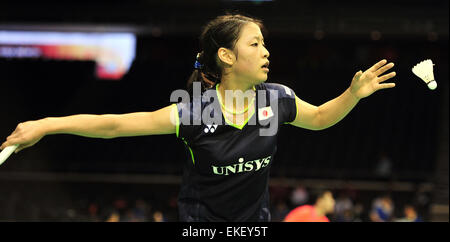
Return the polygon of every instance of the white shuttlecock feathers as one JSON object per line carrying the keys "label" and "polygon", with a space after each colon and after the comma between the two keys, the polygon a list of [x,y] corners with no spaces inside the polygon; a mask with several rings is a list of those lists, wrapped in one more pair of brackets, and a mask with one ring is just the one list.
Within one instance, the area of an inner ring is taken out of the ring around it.
{"label": "white shuttlecock feathers", "polygon": [[426,83],[429,89],[433,90],[437,88],[437,83],[434,78],[433,67],[434,65],[430,59],[427,59],[417,64],[412,68],[412,72]]}

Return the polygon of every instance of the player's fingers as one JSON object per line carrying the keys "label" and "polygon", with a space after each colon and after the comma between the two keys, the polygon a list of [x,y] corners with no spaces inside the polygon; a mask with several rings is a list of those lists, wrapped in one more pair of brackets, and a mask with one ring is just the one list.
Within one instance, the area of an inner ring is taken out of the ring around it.
{"label": "player's fingers", "polygon": [[8,136],[4,144],[5,144],[4,148],[2,144],[2,148],[3,147],[2,149],[7,147],[8,146],[12,145],[15,143],[13,142],[18,142],[18,140],[19,136],[17,134],[13,134],[9,136]]}
{"label": "player's fingers", "polygon": [[388,62],[384,59],[380,61],[368,69],[369,71],[374,72],[387,63]]}
{"label": "player's fingers", "polygon": [[2,144],[0,147],[1,150],[5,149],[7,147],[12,145],[11,141],[9,140],[8,140],[3,143]]}
{"label": "player's fingers", "polygon": [[388,64],[383,66],[377,70],[376,70],[374,74],[377,76],[381,75],[382,74],[393,67],[394,67],[394,63],[390,63]]}
{"label": "player's fingers", "polygon": [[4,142],[0,147],[0,150],[2,150],[9,146],[8,143],[8,141]]}
{"label": "player's fingers", "polygon": [[14,139],[18,137],[18,136],[17,132],[16,134],[12,134],[9,136],[8,136],[6,140],[8,141]]}
{"label": "player's fingers", "polygon": [[395,83],[382,83],[384,84],[379,84],[378,86],[378,90],[383,89],[391,88],[395,87]]}
{"label": "player's fingers", "polygon": [[30,147],[34,145],[33,143],[28,143],[30,144],[25,144],[19,145],[15,152],[16,153],[17,153],[22,150],[26,148]]}
{"label": "player's fingers", "polygon": [[14,153],[17,153],[23,149],[27,147],[29,146],[27,146],[19,145],[15,151]]}
{"label": "player's fingers", "polygon": [[10,146],[17,144],[19,144],[20,141],[16,138],[12,139],[11,139],[4,142],[1,146],[1,148],[2,150],[7,147]]}
{"label": "player's fingers", "polygon": [[391,73],[384,75],[378,78],[378,83],[384,82],[385,81],[396,76],[396,72],[391,72]]}

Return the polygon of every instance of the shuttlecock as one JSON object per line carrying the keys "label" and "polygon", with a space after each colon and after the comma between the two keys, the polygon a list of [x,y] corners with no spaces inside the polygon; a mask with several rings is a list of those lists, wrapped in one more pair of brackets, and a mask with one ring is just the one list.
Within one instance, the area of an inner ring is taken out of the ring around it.
{"label": "shuttlecock", "polygon": [[436,89],[437,85],[437,83],[434,79],[433,67],[434,65],[430,59],[427,59],[417,64],[412,68],[412,72],[426,83],[429,89],[432,90]]}

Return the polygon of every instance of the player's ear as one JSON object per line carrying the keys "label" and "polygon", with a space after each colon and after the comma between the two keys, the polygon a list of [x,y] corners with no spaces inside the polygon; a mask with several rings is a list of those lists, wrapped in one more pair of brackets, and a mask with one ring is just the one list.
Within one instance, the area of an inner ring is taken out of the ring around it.
{"label": "player's ear", "polygon": [[236,59],[234,52],[226,48],[221,47],[220,49],[219,47],[217,54],[219,59],[222,63],[226,65],[231,66],[233,65]]}

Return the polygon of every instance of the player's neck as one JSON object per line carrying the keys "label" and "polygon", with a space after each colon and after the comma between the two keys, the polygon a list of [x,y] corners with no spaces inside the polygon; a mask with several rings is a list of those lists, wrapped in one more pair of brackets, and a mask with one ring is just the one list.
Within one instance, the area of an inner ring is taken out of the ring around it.
{"label": "player's neck", "polygon": [[219,88],[219,90],[222,96],[226,95],[225,94],[225,90],[237,91],[238,90],[242,91],[244,94],[247,90],[251,90],[253,87],[253,85],[248,83],[229,80],[227,80],[223,79],[220,83]]}
{"label": "player's neck", "polygon": [[[218,90],[221,101],[225,110],[229,110],[232,113],[238,114],[244,112],[248,109],[249,105],[252,100],[252,98],[248,98],[250,94],[253,98],[256,95],[253,93],[245,93],[250,90],[254,90],[254,87],[248,84],[244,84],[228,81],[224,81],[226,82],[221,82],[218,86],[217,90]],[[239,100],[245,101],[238,106]]]}

